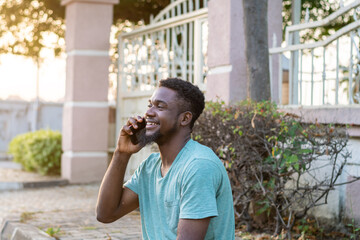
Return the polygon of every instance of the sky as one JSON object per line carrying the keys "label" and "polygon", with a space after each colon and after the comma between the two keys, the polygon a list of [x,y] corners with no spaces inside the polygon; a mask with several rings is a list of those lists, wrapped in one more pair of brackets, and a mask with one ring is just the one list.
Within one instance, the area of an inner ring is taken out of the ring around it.
{"label": "sky", "polygon": [[[8,54],[6,55],[0,55],[0,100],[23,100],[30,101],[36,99],[36,85],[37,69],[35,64],[32,59],[21,56],[17,56]],[[53,102],[62,102],[65,94],[65,82],[66,76],[65,65],[66,61],[64,57],[55,58],[50,56],[41,64],[39,75],[39,96],[41,100]]]}

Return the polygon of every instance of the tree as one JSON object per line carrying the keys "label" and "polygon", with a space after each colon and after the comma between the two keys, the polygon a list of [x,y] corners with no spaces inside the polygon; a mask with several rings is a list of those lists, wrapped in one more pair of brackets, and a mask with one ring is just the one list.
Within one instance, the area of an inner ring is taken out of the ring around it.
{"label": "tree", "polygon": [[42,1],[34,0],[15,1],[7,0],[0,5],[0,39],[1,37],[0,53],[9,53],[31,57],[37,63],[41,58],[41,50],[45,48],[53,50],[55,56],[59,55],[63,50],[64,46],[64,42],[61,44],[64,34],[65,28],[63,24],[64,20],[61,16],[56,15],[52,9]]}
{"label": "tree", "polygon": [[[146,24],[149,23],[151,15],[155,15],[158,13],[170,3],[170,0],[122,0],[114,6],[113,17],[114,23],[121,21],[127,20],[135,23],[141,20],[145,22]],[[53,11],[53,14],[63,19],[65,18],[65,7],[61,5],[61,0],[38,0],[44,2],[45,6]],[[32,0],[22,0],[25,1],[34,1]]]}
{"label": "tree", "polygon": [[243,0],[244,23],[246,54],[246,61],[248,77],[248,97],[255,101],[268,100],[271,98],[270,87],[270,83],[268,47],[268,34],[267,30],[268,26],[267,21],[267,0]]}
{"label": "tree", "polygon": [[155,16],[170,3],[170,0],[120,0],[120,3],[114,6],[114,22],[127,20],[135,23],[141,20],[146,24],[148,24],[150,20],[151,15]]}
{"label": "tree", "polygon": [[[27,56],[32,58],[37,62],[40,58],[41,49],[52,49],[56,57],[64,50],[64,44],[58,44],[64,42],[65,24],[65,7],[61,5],[61,0],[21,0],[17,1],[11,0],[0,1],[0,54],[5,53],[9,53]],[[121,0],[120,3],[114,6],[114,23],[120,22],[126,20],[137,22],[141,20],[148,24],[151,15],[155,15],[169,4],[171,0]],[[49,43],[45,36],[52,36],[53,41]]]}

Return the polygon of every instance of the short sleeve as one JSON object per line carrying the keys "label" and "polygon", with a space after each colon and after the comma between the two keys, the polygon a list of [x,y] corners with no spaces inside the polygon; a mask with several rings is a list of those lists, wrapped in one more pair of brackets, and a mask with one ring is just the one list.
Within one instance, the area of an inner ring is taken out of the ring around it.
{"label": "short sleeve", "polygon": [[141,171],[146,161],[145,159],[135,171],[133,175],[132,174],[131,178],[123,185],[128,188],[134,192],[138,195],[139,195],[139,180]]}
{"label": "short sleeve", "polygon": [[182,179],[181,184],[180,211],[180,219],[199,219],[218,216],[217,202],[216,200],[217,190],[221,183],[221,172],[218,166],[211,161],[204,159],[196,159],[187,166]]}

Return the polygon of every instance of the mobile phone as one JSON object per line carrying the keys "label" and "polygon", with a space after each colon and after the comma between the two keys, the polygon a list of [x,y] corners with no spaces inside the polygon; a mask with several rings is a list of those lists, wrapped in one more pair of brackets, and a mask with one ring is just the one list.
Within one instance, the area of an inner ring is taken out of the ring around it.
{"label": "mobile phone", "polygon": [[138,122],[137,124],[138,128],[136,130],[131,124],[130,129],[132,131],[133,135],[130,135],[130,139],[133,144],[135,145],[139,143],[139,139],[138,141],[139,135],[140,135],[142,131],[141,130],[145,128],[146,124],[146,121],[144,117],[142,122]]}

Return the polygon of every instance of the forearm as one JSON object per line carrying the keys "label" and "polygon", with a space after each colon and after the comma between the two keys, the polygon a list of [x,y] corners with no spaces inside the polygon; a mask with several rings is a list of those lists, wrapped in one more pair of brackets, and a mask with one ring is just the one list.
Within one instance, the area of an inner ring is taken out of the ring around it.
{"label": "forearm", "polygon": [[117,149],[114,153],[111,163],[106,172],[101,184],[98,198],[97,207],[97,218],[101,221],[113,221],[115,216],[114,215],[117,211],[120,206],[123,190],[123,186],[125,171],[131,154],[120,153]]}

